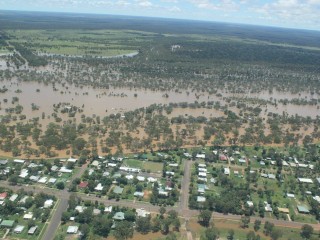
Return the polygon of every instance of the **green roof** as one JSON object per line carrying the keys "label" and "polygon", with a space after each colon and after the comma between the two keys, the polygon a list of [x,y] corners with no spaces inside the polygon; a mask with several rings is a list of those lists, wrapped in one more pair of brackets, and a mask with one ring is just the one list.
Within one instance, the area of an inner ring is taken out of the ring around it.
{"label": "green roof", "polygon": [[124,189],[118,186],[116,186],[113,190],[114,193],[118,194],[122,194],[123,190]]}
{"label": "green roof", "polygon": [[12,220],[3,220],[0,225],[2,227],[13,227],[14,223],[14,221]]}
{"label": "green roof", "polygon": [[303,205],[298,205],[297,207],[299,212],[305,213],[309,213],[309,211],[307,207]]}

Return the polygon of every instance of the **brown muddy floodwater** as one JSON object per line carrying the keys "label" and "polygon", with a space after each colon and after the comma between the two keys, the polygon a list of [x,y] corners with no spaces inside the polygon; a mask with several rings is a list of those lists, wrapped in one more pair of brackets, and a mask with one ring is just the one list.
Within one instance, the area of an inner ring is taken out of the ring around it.
{"label": "brown muddy floodwater", "polygon": [[[23,82],[14,80],[0,82],[0,89],[4,86],[9,90],[4,93],[0,93],[0,99],[1,105],[0,115],[5,115],[5,108],[13,107],[17,105],[11,103],[13,97],[19,97],[19,104],[23,106],[23,110],[22,114],[26,115],[28,120],[37,116],[41,119],[42,112],[49,116],[53,111],[53,104],[67,103],[73,106],[83,109],[83,113],[76,115],[77,121],[82,114],[89,116],[95,115],[102,117],[114,113],[120,113],[155,104],[164,104],[185,102],[192,103],[196,101],[200,102],[205,101],[220,101],[223,106],[225,104],[223,97],[227,97],[235,96],[235,94],[223,93],[222,97],[218,97],[215,95],[209,95],[206,93],[194,93],[187,94],[186,90],[180,93],[172,92],[165,92],[137,89],[130,90],[125,88],[117,89],[113,88],[107,89],[99,89],[88,86],[81,88],[66,84],[65,85],[55,84],[55,90],[52,84],[46,85],[42,83],[34,82]],[[267,108],[267,112],[273,112],[281,114],[284,111],[291,115],[296,115],[308,116],[315,118],[320,112],[317,105],[312,106],[308,105],[304,106],[300,105],[286,105],[278,104],[277,108],[268,104]],[[238,95],[238,97],[254,97],[267,100],[271,98],[276,99],[309,98],[316,98],[310,94],[305,93],[298,95],[283,93],[276,92],[270,93],[265,92],[261,94],[251,95]],[[209,117],[221,116],[224,114],[212,109],[178,109],[173,112],[173,116],[182,115],[204,116]],[[31,103],[38,105],[40,110],[32,111]],[[261,106],[264,113],[266,106]],[[236,108],[232,108],[233,112],[238,110]],[[67,120],[67,115],[61,118]],[[21,89],[21,94],[16,91]],[[7,99],[7,103],[4,103],[4,99]],[[162,96],[167,93],[168,97]]]}

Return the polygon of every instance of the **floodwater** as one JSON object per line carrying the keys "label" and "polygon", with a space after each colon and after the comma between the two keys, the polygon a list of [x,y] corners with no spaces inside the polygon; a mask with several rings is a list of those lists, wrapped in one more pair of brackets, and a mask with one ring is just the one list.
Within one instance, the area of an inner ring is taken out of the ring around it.
{"label": "floodwater", "polygon": [[[11,107],[15,107],[18,103],[12,104],[11,101],[14,96],[19,98],[19,104],[23,106],[23,114],[27,115],[27,120],[38,116],[40,119],[43,111],[47,116],[53,113],[53,104],[66,103],[84,110],[83,113],[77,113],[76,118],[78,121],[82,114],[91,117],[94,115],[102,117],[112,114],[121,113],[143,107],[149,106],[152,104],[164,104],[185,102],[192,103],[196,101],[200,102],[207,101],[220,101],[222,106],[225,104],[223,97],[227,97],[236,96],[233,94],[223,93],[222,97],[202,93],[201,94],[193,92],[189,94],[185,91],[181,91],[181,93],[173,92],[165,92],[140,89],[114,88],[107,89],[95,88],[88,86],[82,88],[67,84],[63,85],[57,84],[53,85],[34,82],[24,82],[14,80],[0,82],[0,89],[4,86],[9,90],[4,93],[0,93],[0,99],[1,105],[0,115],[6,114],[5,109]],[[294,115],[309,116],[313,118],[320,114],[319,104],[314,106],[308,105],[304,106],[300,105],[286,105],[278,104],[277,107],[270,105],[266,106],[261,106],[263,112],[267,109],[266,113],[271,112],[282,114],[284,110],[290,115]],[[214,109],[186,109],[180,108],[174,110],[170,116],[175,116],[182,115],[186,116],[190,115],[195,116],[218,117],[223,116],[223,112],[220,112]],[[281,97],[281,93],[272,92],[274,93],[263,93],[260,95],[246,95],[241,97],[255,97],[268,100],[272,97],[274,99],[311,98],[316,97],[304,92],[300,97],[296,95],[285,93]],[[39,106],[39,110],[32,111],[31,103]],[[64,121],[70,119],[67,115],[58,114]],[[45,124],[51,121],[49,118],[42,122]],[[236,108],[229,109],[238,112]],[[3,101],[7,98],[7,104]],[[163,95],[168,93],[167,98]],[[19,94],[18,89],[22,91]]]}

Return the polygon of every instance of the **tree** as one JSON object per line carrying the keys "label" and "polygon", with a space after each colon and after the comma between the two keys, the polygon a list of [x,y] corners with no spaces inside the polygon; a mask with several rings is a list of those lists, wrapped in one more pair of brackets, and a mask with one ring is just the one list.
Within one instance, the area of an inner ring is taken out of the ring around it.
{"label": "tree", "polygon": [[251,231],[247,233],[246,238],[248,240],[256,240],[256,236],[255,232]]}
{"label": "tree", "polygon": [[147,217],[141,217],[137,218],[136,223],[136,231],[137,231],[141,233],[146,234],[150,231],[151,227],[150,217],[149,216]]}
{"label": "tree", "polygon": [[264,231],[265,235],[268,235],[266,236],[270,235],[273,230],[274,226],[274,224],[269,222],[270,221],[266,221],[264,227]]}
{"label": "tree", "polygon": [[57,182],[56,185],[57,188],[61,190],[62,190],[66,187],[65,186],[64,182]]}
{"label": "tree", "polygon": [[254,230],[257,231],[259,230],[261,225],[261,221],[259,220],[255,220],[254,225]]}
{"label": "tree", "polygon": [[204,233],[202,237],[201,235],[201,240],[215,240],[219,238],[219,233],[217,229],[212,227],[208,228],[207,228]]}
{"label": "tree", "polygon": [[271,233],[270,236],[272,240],[278,240],[283,234],[281,230],[280,229],[276,229],[274,228]]}
{"label": "tree", "polygon": [[199,215],[198,218],[200,224],[206,227],[208,227],[211,219],[212,214],[211,211],[207,210],[202,210]]}
{"label": "tree", "polygon": [[166,209],[166,208],[162,206],[161,208],[160,206],[159,212],[161,217],[163,217],[164,213],[165,215]]}
{"label": "tree", "polygon": [[300,233],[303,238],[309,239],[313,233],[314,230],[313,227],[307,224],[304,224],[301,228],[301,233]]}
{"label": "tree", "polygon": [[241,228],[248,228],[249,226],[250,221],[250,217],[246,216],[242,216],[241,219],[241,220],[240,224]]}
{"label": "tree", "polygon": [[114,237],[118,240],[124,240],[130,238],[132,238],[134,230],[133,227],[132,223],[127,221],[120,221],[122,222],[117,222],[116,225],[114,233]]}
{"label": "tree", "polygon": [[229,240],[233,240],[234,239],[234,235],[235,233],[233,229],[230,229],[228,232],[227,239]]}
{"label": "tree", "polygon": [[112,220],[110,219],[106,216],[98,216],[93,219],[93,227],[94,233],[104,237],[106,237],[108,236],[111,229],[112,224]]}

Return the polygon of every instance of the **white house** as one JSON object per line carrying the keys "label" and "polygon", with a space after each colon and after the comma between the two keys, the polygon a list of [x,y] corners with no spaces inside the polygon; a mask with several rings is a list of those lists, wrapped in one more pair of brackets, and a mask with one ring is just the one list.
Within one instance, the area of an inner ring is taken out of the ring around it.
{"label": "white house", "polygon": [[53,200],[51,199],[49,199],[45,201],[44,204],[44,208],[49,208],[53,206]]}

